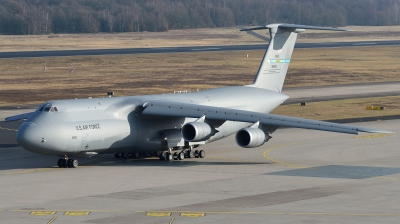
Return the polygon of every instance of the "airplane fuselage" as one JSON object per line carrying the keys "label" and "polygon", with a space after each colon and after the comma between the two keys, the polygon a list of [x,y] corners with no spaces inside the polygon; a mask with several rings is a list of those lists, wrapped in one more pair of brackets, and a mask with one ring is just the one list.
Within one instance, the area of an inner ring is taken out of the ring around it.
{"label": "airplane fuselage", "polygon": [[[244,109],[256,112],[269,113],[289,97],[280,93],[264,89],[245,86],[241,87],[237,86],[207,90],[198,92],[177,94],[150,95],[118,97],[63,100],[49,101],[38,108],[33,115],[22,124],[17,133],[17,140],[20,145],[27,150],[38,153],[61,156],[83,156],[87,153],[152,152],[163,150],[168,146],[164,140],[166,136],[180,136],[180,130],[183,125],[199,118],[188,118],[145,115],[141,114],[144,104],[153,100],[163,100],[167,101],[237,109]],[[208,143],[232,135],[242,128],[251,125],[250,123],[226,121],[218,125],[218,132],[205,141]],[[204,143],[190,143],[193,144],[205,144]]]}

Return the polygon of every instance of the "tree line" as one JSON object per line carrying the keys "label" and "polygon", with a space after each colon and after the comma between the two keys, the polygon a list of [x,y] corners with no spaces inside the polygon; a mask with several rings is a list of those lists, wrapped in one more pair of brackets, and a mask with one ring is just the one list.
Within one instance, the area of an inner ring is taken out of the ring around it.
{"label": "tree line", "polygon": [[400,25],[400,0],[70,0],[1,0],[0,11],[0,34],[33,34],[119,32],[166,31],[173,29],[243,26],[260,25],[277,22],[327,26],[368,25]]}

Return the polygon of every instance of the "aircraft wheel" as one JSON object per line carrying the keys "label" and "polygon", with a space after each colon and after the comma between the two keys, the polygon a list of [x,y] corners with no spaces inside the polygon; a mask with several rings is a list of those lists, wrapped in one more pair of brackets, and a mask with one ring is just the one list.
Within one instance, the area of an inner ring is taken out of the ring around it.
{"label": "aircraft wheel", "polygon": [[68,159],[66,163],[67,167],[70,168],[72,167],[72,159]]}
{"label": "aircraft wheel", "polygon": [[132,152],[132,157],[136,159],[137,158],[139,158],[139,153],[135,152],[133,154]]}
{"label": "aircraft wheel", "polygon": [[195,156],[194,157],[194,152],[193,151],[189,151],[187,154],[188,154],[187,157],[190,158],[194,158]]}
{"label": "aircraft wheel", "polygon": [[195,158],[199,158],[199,151],[197,150],[195,150],[194,154]]}
{"label": "aircraft wheel", "polygon": [[76,159],[72,159],[70,163],[70,167],[69,165],[70,168],[74,168],[78,167],[78,161]]}
{"label": "aircraft wheel", "polygon": [[128,153],[121,153],[121,158],[125,159],[128,158]]}
{"label": "aircraft wheel", "polygon": [[175,152],[173,155],[173,159],[176,160],[178,160],[178,153]]}
{"label": "aircraft wheel", "polygon": [[182,152],[178,154],[178,158],[179,160],[183,160],[185,157],[184,153]]}
{"label": "aircraft wheel", "polygon": [[121,157],[119,153],[114,153],[114,157],[117,159]]}
{"label": "aircraft wheel", "polygon": [[205,151],[204,150],[200,150],[199,153],[199,157],[201,158],[205,158]]}
{"label": "aircraft wheel", "polygon": [[166,159],[167,156],[165,152],[159,154],[159,159],[162,160],[166,160],[167,158]]}
{"label": "aircraft wheel", "polygon": [[61,158],[59,159],[57,165],[58,163],[58,167],[62,168],[63,166],[63,161],[64,161],[66,160]]}
{"label": "aircraft wheel", "polygon": [[172,154],[168,152],[167,154],[166,152],[166,160],[170,161],[173,160],[173,155]]}
{"label": "aircraft wheel", "polygon": [[61,159],[61,164],[63,168],[66,168],[67,166],[67,159]]}

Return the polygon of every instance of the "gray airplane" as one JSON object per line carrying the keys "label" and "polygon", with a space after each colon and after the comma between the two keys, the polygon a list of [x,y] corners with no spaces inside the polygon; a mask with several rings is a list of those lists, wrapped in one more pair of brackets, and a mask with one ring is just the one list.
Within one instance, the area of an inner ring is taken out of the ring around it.
{"label": "gray airplane", "polygon": [[23,119],[27,119],[18,130],[16,137],[17,142],[26,150],[37,153],[63,157],[58,160],[58,167],[78,167],[78,161],[71,158],[86,157],[98,154],[114,153],[116,158],[137,157],[141,155],[157,155],[162,160],[181,160],[194,157],[205,158],[205,151],[196,149],[201,145],[219,140],[236,133],[235,139],[238,146],[248,148],[259,147],[269,140],[276,129],[282,126],[353,134],[360,132],[383,133],[387,132],[359,127],[271,114],[268,113],[284,102],[289,97],[281,93],[282,88],[296,40],[297,34],[309,29],[339,31],[347,31],[343,29],[289,24],[270,24],[265,26],[253,28],[247,30],[269,29],[271,39],[253,84],[243,86],[234,86],[189,93],[101,98],[62,100],[49,101],[40,106],[35,112],[9,117],[5,121],[13,121]]}

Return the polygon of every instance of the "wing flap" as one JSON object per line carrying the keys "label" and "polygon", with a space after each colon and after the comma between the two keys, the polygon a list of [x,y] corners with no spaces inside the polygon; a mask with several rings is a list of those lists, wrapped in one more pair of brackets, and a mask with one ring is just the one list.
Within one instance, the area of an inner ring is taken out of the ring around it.
{"label": "wing flap", "polygon": [[225,108],[192,104],[163,101],[152,101],[144,105],[145,108],[142,114],[153,115],[167,116],[188,117],[197,118],[205,115],[207,119],[238,121],[243,122],[254,123],[258,121],[262,124],[269,125],[299,128],[335,132],[353,134],[358,134],[358,132],[381,133],[392,133],[390,132],[377,130],[353,126],[321,121],[299,118],[278,115],[254,112],[236,109]]}

